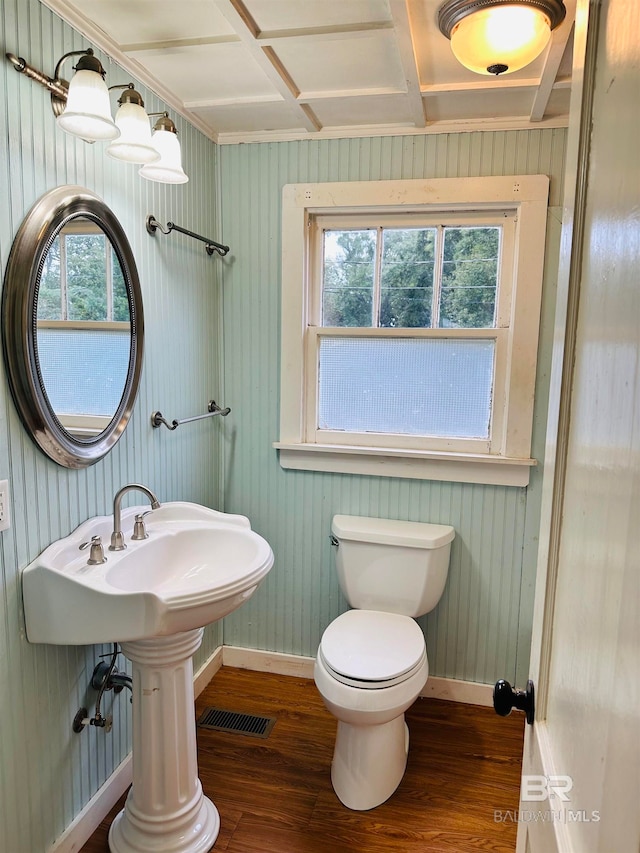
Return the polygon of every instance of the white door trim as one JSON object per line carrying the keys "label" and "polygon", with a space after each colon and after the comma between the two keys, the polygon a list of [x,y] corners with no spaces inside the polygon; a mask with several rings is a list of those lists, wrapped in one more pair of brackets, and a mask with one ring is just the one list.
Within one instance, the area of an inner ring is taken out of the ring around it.
{"label": "white door trim", "polygon": [[[563,220],[551,375],[540,526],[540,543],[538,557],[529,678],[534,681],[536,693],[536,722],[525,731],[522,774],[549,777],[557,776],[546,719],[557,579],[558,573],[573,383],[584,242],[593,101],[600,16],[600,0],[578,0],[574,39],[574,60],[563,208]],[[564,803],[557,799],[534,802],[523,800],[521,791],[518,819],[516,853],[543,850],[547,853],[573,853],[571,838],[567,828],[567,811]]]}
{"label": "white door trim", "polygon": [[571,414],[571,397],[579,304],[591,128],[593,92],[595,77],[600,1],[578,0],[574,41],[574,65],[572,76],[571,115],[568,137],[563,208],[563,221],[555,321],[554,348],[552,361],[540,526],[540,533],[531,653],[530,676],[536,687],[536,719],[544,720],[546,715],[547,685],[551,653],[552,631],[566,469],[566,456]]}

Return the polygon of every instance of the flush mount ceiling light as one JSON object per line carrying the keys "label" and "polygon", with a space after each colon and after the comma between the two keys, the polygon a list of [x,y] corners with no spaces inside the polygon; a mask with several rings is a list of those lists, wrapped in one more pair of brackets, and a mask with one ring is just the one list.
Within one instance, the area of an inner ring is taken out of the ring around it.
{"label": "flush mount ceiling light", "polygon": [[181,150],[175,125],[166,112],[158,114],[150,114],[161,116],[155,124],[152,139],[152,144],[159,154],[159,159],[155,162],[144,165],[139,171],[140,176],[148,180],[164,183],[182,184],[189,180],[182,167],[181,160]]}
{"label": "flush mount ceiling light", "polygon": [[566,11],[562,0],[448,0],[438,11],[438,23],[440,30],[451,42],[452,51],[460,63],[476,73],[495,76],[516,71],[531,63],[544,49],[549,41],[551,32],[565,19]]}

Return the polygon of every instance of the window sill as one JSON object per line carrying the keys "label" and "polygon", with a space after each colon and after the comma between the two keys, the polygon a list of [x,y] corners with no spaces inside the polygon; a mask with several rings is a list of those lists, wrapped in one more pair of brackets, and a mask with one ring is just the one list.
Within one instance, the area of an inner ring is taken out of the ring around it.
{"label": "window sill", "polygon": [[480,454],[409,450],[397,450],[384,448],[296,443],[292,444],[274,442],[273,447],[279,451],[280,466],[287,469],[408,478],[522,487],[528,485],[531,467],[538,463],[532,459],[492,456]]}

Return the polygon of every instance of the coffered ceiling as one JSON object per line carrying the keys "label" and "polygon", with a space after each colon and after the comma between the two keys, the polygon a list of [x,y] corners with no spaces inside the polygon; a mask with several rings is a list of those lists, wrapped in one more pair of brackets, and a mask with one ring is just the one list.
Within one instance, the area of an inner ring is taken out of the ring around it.
{"label": "coffered ceiling", "polygon": [[566,125],[569,108],[572,41],[575,0],[565,0],[567,18],[553,33],[549,47],[537,60],[518,72],[498,78],[479,76],[462,67],[452,54],[448,40],[437,29],[437,12],[442,0],[42,0],[50,7],[215,141],[222,143],[274,139],[432,132],[455,130],[525,128]]}

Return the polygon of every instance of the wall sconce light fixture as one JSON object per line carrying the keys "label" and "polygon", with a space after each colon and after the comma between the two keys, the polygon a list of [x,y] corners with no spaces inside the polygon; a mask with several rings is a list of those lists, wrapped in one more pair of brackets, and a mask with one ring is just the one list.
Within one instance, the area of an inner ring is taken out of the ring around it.
{"label": "wall sconce light fixture", "polygon": [[[182,169],[180,146],[175,125],[166,112],[150,114],[163,117],[156,123],[152,136],[149,120],[142,98],[131,83],[107,87],[105,82],[106,72],[91,48],[64,54],[55,67],[54,76],[50,77],[27,63],[23,58],[7,52],[6,56],[16,70],[44,86],[51,94],[51,104],[57,123],[63,130],[88,142],[111,140],[106,152],[110,157],[130,163],[142,164],[141,175],[149,180],[165,183],[185,183],[189,179]],[[63,61],[72,56],[79,56],[74,75],[69,83],[59,75]],[[109,91],[115,89],[123,89],[114,123],[111,114]]]}
{"label": "wall sconce light fixture", "polygon": [[460,63],[476,73],[495,76],[516,71],[531,63],[544,49],[549,41],[551,32],[565,19],[566,11],[562,0],[448,0],[439,8],[438,23],[440,30],[451,42],[452,51]]}
{"label": "wall sconce light fixture", "polygon": [[75,67],[75,73],[67,86],[66,103],[61,113],[56,119],[58,126],[64,131],[89,141],[108,140],[118,137],[120,133],[111,116],[109,94],[105,81],[106,73],[100,61],[93,54],[91,49],[64,55],[57,64],[54,74],[54,80],[60,80],[59,73],[61,62],[70,55],[81,55]]}
{"label": "wall sconce light fixture", "polygon": [[[78,136],[87,141],[93,141],[117,138],[119,131],[111,117],[108,91],[104,81],[105,73],[103,66],[90,49],[65,53],[57,63],[53,77],[48,76],[28,64],[23,58],[7,53],[7,58],[17,70],[44,86],[50,91],[52,108],[59,126],[68,133]],[[59,75],[63,61],[72,56],[81,56],[75,68],[76,73],[69,84]]]}
{"label": "wall sconce light fixture", "polygon": [[154,126],[154,130],[151,140],[154,147],[159,154],[159,159],[155,162],[146,163],[139,171],[140,177],[157,182],[179,184],[188,182],[188,177],[183,170],[181,162],[181,150],[175,125],[166,112],[163,113],[152,113],[151,116],[159,115],[160,117]]}
{"label": "wall sconce light fixture", "polygon": [[119,136],[110,143],[106,150],[106,154],[116,159],[137,164],[148,164],[160,159],[160,152],[153,146],[149,118],[144,108],[144,103],[141,96],[134,88],[133,83],[110,86],[108,90],[119,89],[125,89],[117,103],[120,105],[115,117],[115,123],[120,132]]}

